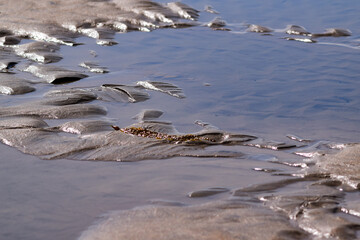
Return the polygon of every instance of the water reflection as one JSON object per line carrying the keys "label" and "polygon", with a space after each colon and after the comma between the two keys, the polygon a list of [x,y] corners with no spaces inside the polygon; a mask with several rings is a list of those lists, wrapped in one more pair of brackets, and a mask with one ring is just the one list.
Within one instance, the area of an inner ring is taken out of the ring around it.
{"label": "water reflection", "polygon": [[[359,17],[360,4],[355,0],[343,2],[333,1],[322,2],[306,1],[299,2],[287,1],[240,1],[230,0],[223,2],[198,0],[186,3],[201,11],[209,4],[220,14],[202,11],[195,25],[187,21],[172,26],[180,29],[169,29],[165,22],[158,23],[165,29],[156,29],[148,22],[124,25],[114,24],[120,32],[132,27],[128,33],[114,34],[88,22],[83,25],[67,25],[68,30],[75,26],[75,35],[63,36],[58,42],[69,45],[84,43],[75,47],[64,46],[48,51],[41,49],[19,51],[13,55],[14,47],[1,47],[0,71],[14,73],[16,81],[1,80],[3,93],[30,93],[14,96],[0,96],[0,107],[20,105],[44,98],[43,94],[51,90],[79,88],[94,88],[107,84],[133,86],[138,82],[165,82],[179,87],[187,97],[180,99],[158,92],[151,92],[151,99],[134,103],[95,100],[91,93],[84,101],[89,101],[90,95],[99,107],[95,109],[99,114],[92,119],[86,114],[86,129],[75,128],[66,120],[41,120],[31,123],[51,127],[60,126],[70,131],[75,129],[83,133],[90,129],[114,131],[106,123],[128,126],[133,122],[132,117],[145,109],[159,109],[167,120],[173,122],[180,132],[196,132],[199,126],[192,124],[196,120],[203,120],[229,132],[238,132],[283,142],[289,133],[312,141],[309,148],[297,152],[312,156],[332,152],[328,148],[316,143],[359,142],[359,90],[358,75]],[[296,216],[302,229],[327,233],[322,225],[311,229],[318,216],[329,219],[337,236],[346,238],[354,235],[341,235],[357,229],[358,220],[349,217],[348,213],[358,216],[358,191],[353,191],[359,176],[352,176],[350,186],[346,186],[346,179],[338,170],[344,167],[330,156],[315,162],[302,163],[302,159],[286,151],[277,152],[237,146],[210,146],[214,152],[238,151],[250,157],[209,159],[178,158],[164,161],[153,161],[129,164],[96,163],[68,161],[45,162],[19,153],[1,145],[1,196],[2,208],[1,237],[5,239],[45,239],[56,236],[60,239],[74,239],[98,216],[111,210],[126,209],[146,204],[149,199],[164,199],[191,204],[226,198],[229,192],[197,199],[187,199],[186,193],[212,189],[233,189],[242,190],[269,182],[287,183],[288,178],[305,176],[299,169],[316,166],[329,171],[312,179],[321,187],[312,186],[312,181],[297,181],[270,189],[275,195],[259,191],[254,195],[238,194],[241,201],[259,204],[266,200],[266,206]],[[37,66],[34,61],[46,63],[90,76],[79,81],[60,86],[53,86],[22,70],[27,68],[29,64]],[[303,26],[311,33],[322,33],[328,28],[351,29],[352,36],[336,38],[318,38],[316,45],[281,39],[289,36],[280,30],[291,24]],[[270,36],[246,31],[248,24],[258,24],[275,30]],[[224,20],[221,27],[244,34],[234,34],[228,31],[215,31],[205,26],[217,16]],[[91,72],[93,65],[77,66],[85,62],[95,63],[111,72],[103,75]],[[52,41],[57,40],[36,31],[30,38]],[[33,40],[21,39],[21,46],[36,46]],[[47,105],[43,103],[30,105],[34,111]],[[228,217],[224,220],[237,222],[238,217]],[[18,120],[13,128],[25,127]],[[183,216],[183,208],[173,210]],[[69,112],[76,115],[79,109],[75,108]],[[279,216],[270,211],[270,219]],[[10,39],[4,39],[4,43],[15,42]],[[26,80],[20,87],[14,84]],[[341,195],[340,190],[352,191]],[[106,17],[114,12],[109,8]],[[306,192],[297,191],[307,186]],[[289,230],[280,236],[289,236]],[[106,48],[98,44],[113,45]],[[101,38],[98,42],[90,37]],[[327,158],[334,160],[325,164]],[[21,107],[29,112],[30,107]],[[97,118],[107,112],[106,117]],[[91,3],[101,5],[101,1]],[[79,37],[80,33],[89,37]],[[75,101],[71,97],[65,101]],[[28,151],[38,151],[30,147]],[[336,220],[338,215],[344,218]]]}

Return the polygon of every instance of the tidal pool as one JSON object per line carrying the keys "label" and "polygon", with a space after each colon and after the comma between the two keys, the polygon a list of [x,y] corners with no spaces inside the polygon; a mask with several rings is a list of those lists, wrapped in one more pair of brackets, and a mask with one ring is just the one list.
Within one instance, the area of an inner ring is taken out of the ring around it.
{"label": "tidal pool", "polygon": [[[0,147],[0,239],[107,239],[140,238],[145,235],[150,239],[237,239],[245,237],[260,239],[276,237],[305,239],[322,238],[359,239],[360,108],[359,58],[360,48],[360,2],[354,1],[320,3],[312,1],[222,1],[200,0],[175,3],[115,0],[105,1],[76,0],[68,1],[20,1],[1,1],[0,60],[0,136],[2,143]],[[255,232],[255,225],[263,226],[264,232]],[[147,222],[152,218],[154,226]]]}

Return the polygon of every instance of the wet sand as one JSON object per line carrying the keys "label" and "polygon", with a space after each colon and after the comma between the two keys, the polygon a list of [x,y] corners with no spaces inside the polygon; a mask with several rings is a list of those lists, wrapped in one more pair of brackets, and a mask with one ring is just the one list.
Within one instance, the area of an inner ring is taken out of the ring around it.
{"label": "wet sand", "polygon": [[[43,161],[31,156],[22,154],[11,148],[1,145],[1,151],[4,155],[1,159],[1,200],[2,204],[1,213],[1,236],[5,239],[45,239],[50,236],[54,239],[74,239],[100,216],[110,211],[131,208],[148,204],[150,200],[158,200],[182,202],[188,204],[196,204],[217,199],[228,198],[229,192],[214,197],[191,199],[186,196],[189,192],[215,186],[231,188],[246,186],[252,178],[251,183],[259,183],[277,178],[275,177],[253,171],[251,169],[260,165],[254,161],[242,160],[243,161],[224,159],[203,159],[199,161],[183,158],[176,158],[168,160],[147,161],[135,163],[101,162],[83,162],[63,160],[51,161]],[[262,163],[261,166],[272,166],[272,164]]]}
{"label": "wet sand", "polygon": [[[1,2],[3,25],[0,56],[0,138],[3,143],[12,147],[1,145],[1,206],[0,239],[77,239],[113,239],[118,233],[130,228],[135,240],[144,234],[150,239],[209,239],[222,237],[227,239],[272,237],[297,239],[327,238],[352,239],[359,238],[359,205],[358,146],[359,138],[359,98],[358,69],[359,33],[356,26],[356,17],[359,4],[349,2],[340,7],[334,2],[325,6],[305,1],[293,14],[294,8],[274,0],[274,6],[232,2],[225,4],[211,3],[218,15],[201,0],[188,5],[160,4],[148,1],[84,1],[44,2],[21,1]],[[251,229],[257,225],[272,229],[272,236]],[[175,222],[177,228],[167,231],[156,226]],[[320,7],[327,11],[299,13],[303,10]],[[145,118],[144,109],[156,109],[147,112],[153,117]],[[147,224],[147,218],[154,219],[155,226]],[[296,23],[307,28],[286,26]]]}

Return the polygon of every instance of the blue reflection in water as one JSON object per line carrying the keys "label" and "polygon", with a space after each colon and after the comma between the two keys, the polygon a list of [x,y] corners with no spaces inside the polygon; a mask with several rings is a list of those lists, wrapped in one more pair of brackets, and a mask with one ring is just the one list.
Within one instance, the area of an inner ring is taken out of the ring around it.
{"label": "blue reflection in water", "polygon": [[256,33],[236,34],[224,31],[215,31],[202,26],[178,30],[157,30],[150,33],[139,33],[119,34],[116,39],[120,44],[105,51],[107,58],[104,65],[110,66],[111,71],[130,70],[146,79],[165,80],[172,82],[184,89],[187,99],[183,100],[169,100],[167,96],[155,97],[149,102],[131,106],[132,109],[152,108],[156,107],[165,111],[167,119],[172,120],[176,126],[182,126],[184,131],[191,129],[192,122],[197,119],[205,120],[224,129],[238,131],[257,132],[268,135],[282,136],[289,132],[293,132],[316,138],[325,138],[331,140],[358,141],[360,113],[359,56],[360,50],[347,47],[360,45],[359,18],[360,3],[356,1],[234,1],[193,1],[187,3],[201,10],[208,4],[221,13],[218,15],[202,12],[199,21],[205,23],[218,16],[228,22],[231,29],[241,32],[245,30],[245,23],[253,23],[276,29],[283,29],[290,24],[301,25],[311,32],[324,32],[326,28],[337,27],[351,30],[353,35],[349,37],[329,38],[319,38],[316,44],[282,40],[287,35],[281,32],[276,32],[271,36],[266,36]]}

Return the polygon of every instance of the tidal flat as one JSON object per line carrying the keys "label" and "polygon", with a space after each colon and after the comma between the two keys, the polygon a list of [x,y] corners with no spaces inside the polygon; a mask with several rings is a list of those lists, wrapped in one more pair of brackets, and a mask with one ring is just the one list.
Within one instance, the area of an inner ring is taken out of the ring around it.
{"label": "tidal flat", "polygon": [[359,60],[360,46],[359,17],[360,3],[353,1],[320,3],[312,1],[291,2],[274,0],[243,2],[228,0],[222,2],[203,0],[174,2],[139,0],[76,0],[66,1],[0,0],[0,154],[0,239],[310,239],[360,239],[360,233],[360,129],[360,105]]}

